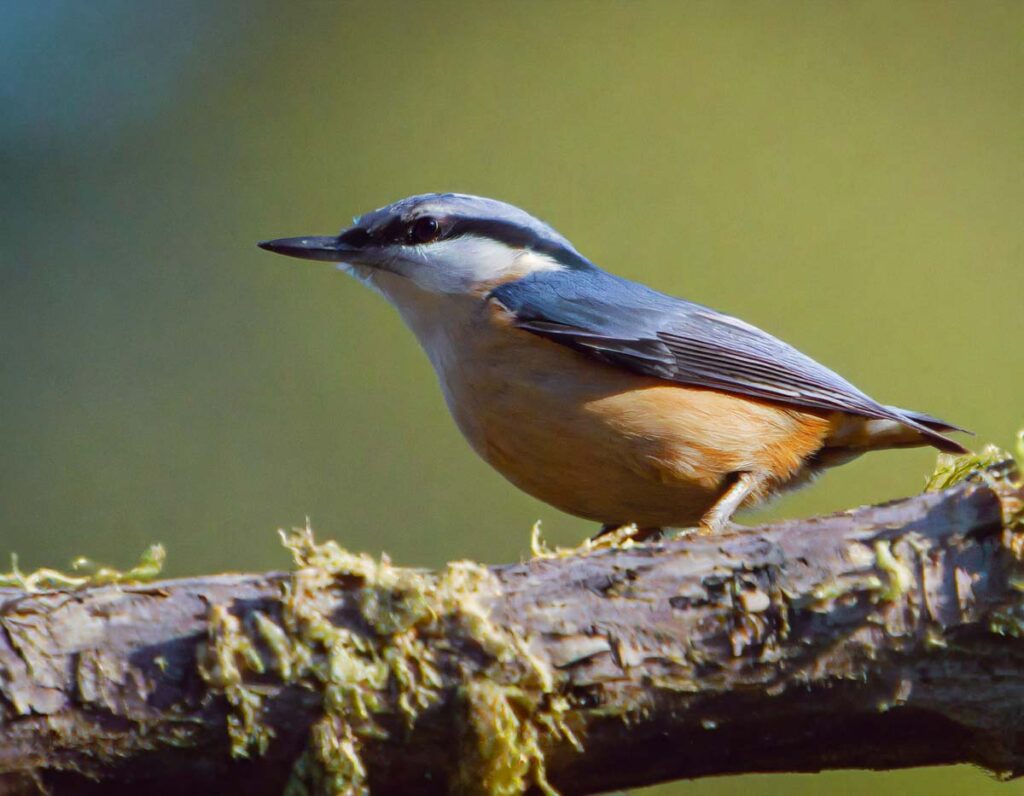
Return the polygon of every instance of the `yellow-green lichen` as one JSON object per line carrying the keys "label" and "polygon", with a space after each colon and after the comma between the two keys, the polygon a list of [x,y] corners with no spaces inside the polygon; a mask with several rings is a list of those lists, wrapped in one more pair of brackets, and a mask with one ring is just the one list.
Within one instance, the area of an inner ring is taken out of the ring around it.
{"label": "yellow-green lichen", "polygon": [[[1014,462],[1014,456],[994,445],[989,444],[979,453],[971,453],[960,455],[940,453],[937,458],[935,467],[931,475],[926,478],[925,492],[936,492],[956,485],[973,476],[980,476],[988,469],[1004,462]],[[1017,434],[1017,446],[1020,457],[1019,461],[1024,461],[1024,431]]]}
{"label": "yellow-green lichen", "polygon": [[[867,554],[865,564],[878,570],[880,574],[868,574],[863,571],[854,571],[838,577],[831,577],[815,585],[806,597],[790,594],[786,595],[796,608],[827,612],[833,603],[858,594],[868,594],[874,603],[897,601],[913,588],[915,581],[913,572],[896,554],[890,541],[884,540],[875,540],[871,548],[874,555]],[[850,548],[849,555],[853,556],[860,547]],[[864,554],[856,553],[858,559]]]}
{"label": "yellow-green lichen", "polygon": [[815,611],[827,611],[833,602],[840,600],[848,596],[864,592],[877,593],[886,588],[882,579],[875,575],[864,575],[856,573],[838,577],[832,577],[814,586],[806,597],[790,594],[790,599],[795,607]]}
{"label": "yellow-green lichen", "polygon": [[877,567],[885,574],[885,579],[874,592],[875,600],[881,602],[891,602],[899,599],[914,586],[914,576],[910,570],[893,552],[892,544],[884,540],[877,540],[874,545],[875,558]]}
{"label": "yellow-green lichen", "polygon": [[532,528],[530,542],[531,555],[535,558],[564,558],[582,555],[596,551],[611,549],[626,549],[639,545],[635,538],[639,528],[634,524],[624,525],[595,537],[587,538],[582,543],[575,547],[550,546],[543,537],[541,530],[541,522],[537,521]]}
{"label": "yellow-green lichen", "polygon": [[256,631],[260,639],[269,651],[271,659],[271,667],[285,683],[291,681],[296,670],[296,664],[300,662],[296,657],[296,651],[284,629],[263,612],[255,611],[252,615]]}
{"label": "yellow-green lichen", "polygon": [[[1014,592],[1024,591],[1024,501],[1021,497],[1022,482],[1020,470],[1024,465],[1024,429],[1015,436],[1015,456],[992,445],[987,446],[980,454],[957,457],[940,455],[935,472],[930,478],[926,487],[929,491],[941,489],[968,479],[975,479],[987,485],[1000,498],[1002,529],[1001,539],[1003,548],[1009,555],[1006,585]],[[1012,601],[1000,608],[992,610],[988,615],[988,628],[993,633],[1012,638],[1024,638],[1024,608]]]}
{"label": "yellow-green lichen", "polygon": [[[521,706],[516,704],[518,694],[509,687],[481,679],[463,686],[460,695],[466,707],[465,717],[469,740],[465,743],[460,788],[465,793],[484,793],[490,796],[513,796],[524,793],[532,783],[543,793],[552,796],[557,793],[546,779],[543,753],[540,747],[538,729],[529,716],[532,706],[530,698],[526,698]],[[519,716],[522,709],[526,718]]]}
{"label": "yellow-green lichen", "polygon": [[55,589],[73,589],[95,586],[149,582],[160,575],[166,556],[165,548],[160,544],[153,544],[142,554],[136,566],[124,571],[100,564],[84,557],[76,558],[71,565],[71,573],[49,568],[41,568],[29,573],[24,573],[19,570],[17,556],[12,553],[11,560],[12,570],[7,573],[0,573],[0,586],[15,587],[27,592]]}
{"label": "yellow-green lichen", "polygon": [[796,607],[818,611],[827,611],[833,603],[850,595],[867,593],[874,603],[897,601],[913,588],[915,580],[913,572],[895,553],[891,542],[877,539],[872,546],[874,556],[871,562],[880,574],[866,574],[862,572],[854,572],[838,577],[832,577],[816,585],[811,589],[807,598],[792,598]]}
{"label": "yellow-green lichen", "polygon": [[1020,612],[1013,607],[1003,610],[993,611],[989,618],[989,630],[996,634],[1017,639],[1018,638],[1024,637],[1024,618],[1018,615]]}
{"label": "yellow-green lichen", "polygon": [[228,716],[227,725],[232,754],[241,757],[264,753],[271,739],[272,732],[260,722],[262,700],[259,693],[245,685],[242,665],[260,675],[264,670],[262,660],[251,639],[242,629],[241,621],[222,605],[212,605],[207,619],[208,642],[200,647],[198,659],[200,674],[208,685],[224,694],[232,709]]}
{"label": "yellow-green lichen", "polygon": [[[466,744],[456,777],[472,793],[518,793],[534,785],[549,794],[540,739],[546,734],[578,743],[563,720],[568,704],[556,695],[552,668],[533,653],[526,638],[493,623],[482,598],[498,594],[501,585],[488,569],[472,562],[455,562],[436,574],[393,566],[385,556],[378,560],[344,550],[334,542],[317,543],[308,527],[281,536],[299,568],[282,588],[279,622],[264,612],[254,612],[245,622],[252,638],[247,637],[241,622],[223,607],[213,606],[201,673],[211,688],[224,693],[232,707],[229,730],[235,755],[264,750],[270,735],[259,730],[260,692],[245,683],[243,668],[255,673],[270,672],[287,682],[301,682],[322,692],[323,717],[313,726],[306,751],[294,767],[288,794],[366,794],[365,743],[386,737],[395,723],[383,719],[396,713],[411,730],[421,714],[444,696],[439,654],[446,636],[455,633],[475,643],[490,661],[479,671],[463,671],[459,693],[468,710],[464,717]],[[351,627],[337,622],[340,584],[358,608],[358,620]],[[253,638],[266,653],[258,654]]]}

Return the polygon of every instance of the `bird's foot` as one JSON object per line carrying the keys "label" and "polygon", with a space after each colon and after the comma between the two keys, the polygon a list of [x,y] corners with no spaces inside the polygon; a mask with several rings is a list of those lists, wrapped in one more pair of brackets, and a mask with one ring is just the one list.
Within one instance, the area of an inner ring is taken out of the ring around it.
{"label": "bird's foot", "polygon": [[716,536],[738,527],[737,524],[728,520],[710,521],[701,520],[696,529],[698,535],[703,537]]}
{"label": "bird's foot", "polygon": [[616,547],[629,542],[636,543],[660,540],[663,536],[663,528],[649,526],[639,527],[634,524],[619,525],[613,524],[605,524],[598,533],[589,539],[584,545],[589,549],[599,549]]}
{"label": "bird's foot", "polygon": [[735,532],[745,527],[738,523],[728,520],[716,522],[707,522],[703,521],[694,526],[669,529],[665,536],[674,540],[702,537],[707,537]]}

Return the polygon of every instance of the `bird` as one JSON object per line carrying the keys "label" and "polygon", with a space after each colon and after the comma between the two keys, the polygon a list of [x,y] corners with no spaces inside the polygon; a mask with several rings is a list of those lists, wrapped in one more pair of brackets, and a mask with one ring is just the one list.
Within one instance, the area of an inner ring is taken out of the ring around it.
{"label": "bird", "polygon": [[875,450],[929,445],[957,455],[968,451],[946,434],[965,430],[923,413],[881,404],[826,367],[785,342],[740,319],[613,274],[594,264],[552,227],[512,204],[461,193],[431,193],[408,197],[358,217],[337,235],[280,238],[257,243],[264,250],[297,258],[330,262],[386,298],[421,344],[435,371],[452,417],[471,447],[514,486],[557,509],[602,524],[597,536],[628,527],[635,540],[655,539],[667,528],[695,528],[708,535],[730,528],[735,511],[751,508],[810,481],[822,472]]}

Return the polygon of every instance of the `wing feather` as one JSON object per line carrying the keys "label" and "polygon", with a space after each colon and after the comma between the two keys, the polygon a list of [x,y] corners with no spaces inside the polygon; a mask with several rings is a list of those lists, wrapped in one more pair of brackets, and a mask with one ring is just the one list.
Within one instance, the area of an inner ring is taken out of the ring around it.
{"label": "wing feather", "polygon": [[834,372],[784,342],[743,321],[699,305],[664,294],[593,268],[541,272],[496,288],[491,295],[514,314],[518,328],[588,353],[613,365],[658,378],[806,408],[845,412],[871,418],[895,420],[919,431],[935,446],[947,450],[964,450],[958,444],[937,432],[955,428],[930,417],[880,404]]}

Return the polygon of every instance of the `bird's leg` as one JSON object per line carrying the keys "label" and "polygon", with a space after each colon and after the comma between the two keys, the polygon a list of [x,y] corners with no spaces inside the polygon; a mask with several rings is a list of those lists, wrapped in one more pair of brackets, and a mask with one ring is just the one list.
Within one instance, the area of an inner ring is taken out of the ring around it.
{"label": "bird's leg", "polygon": [[764,481],[767,476],[751,472],[740,472],[737,476],[735,481],[715,504],[705,513],[699,524],[699,532],[703,535],[709,535],[721,532],[729,523],[732,516],[740,506]]}
{"label": "bird's leg", "polygon": [[635,542],[655,541],[663,536],[663,528],[652,526],[640,527],[630,524],[623,525],[617,524],[604,524],[599,532],[587,540],[590,546],[613,546],[630,539]]}

